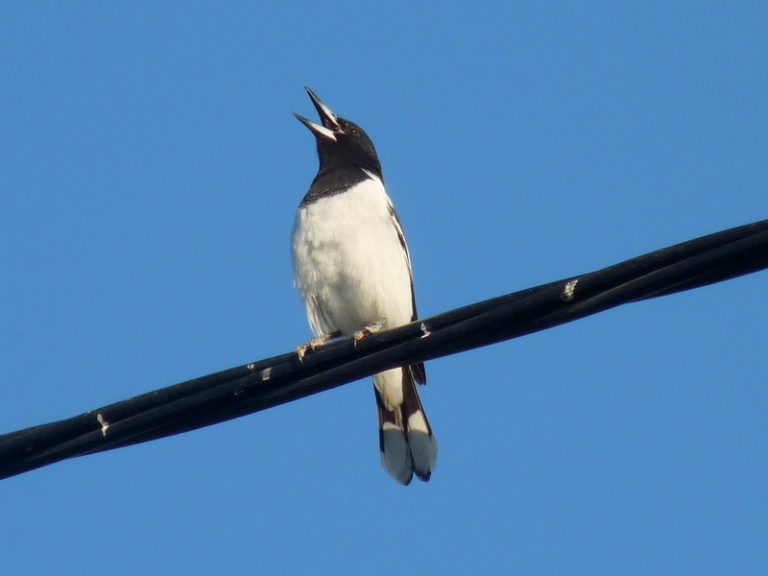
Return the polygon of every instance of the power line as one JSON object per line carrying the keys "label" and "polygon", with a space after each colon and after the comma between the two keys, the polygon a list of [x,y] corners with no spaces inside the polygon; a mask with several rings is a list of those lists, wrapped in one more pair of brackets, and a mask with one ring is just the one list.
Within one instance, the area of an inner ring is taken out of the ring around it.
{"label": "power line", "polygon": [[306,356],[301,363],[295,353],[288,353],[208,375],[127,399],[68,419],[23,429],[0,436],[0,479],[70,458],[153,440],[221,422],[315,394],[395,366],[433,359],[539,331],[624,304],[688,290],[768,268],[768,219],[680,243],[591,273],[571,277],[466,306],[368,337],[355,343],[350,339],[337,340]]}

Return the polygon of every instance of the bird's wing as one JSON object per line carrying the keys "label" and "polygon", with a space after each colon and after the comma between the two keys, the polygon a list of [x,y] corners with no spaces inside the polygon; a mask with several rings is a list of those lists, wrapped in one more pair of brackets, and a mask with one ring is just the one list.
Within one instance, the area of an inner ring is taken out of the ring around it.
{"label": "bird's wing", "polygon": [[410,254],[401,223],[391,199],[387,198],[387,206],[391,217],[395,226],[399,241],[405,256],[408,268],[409,274],[412,305],[412,314],[411,321],[417,320],[417,314],[413,281],[412,267]]}
{"label": "bird's wing", "polygon": [[[390,215],[395,226],[399,241],[405,256],[409,273],[412,310],[411,321],[415,321],[418,317],[416,305],[411,259],[410,254],[401,223],[391,199],[387,197],[387,204]],[[420,362],[409,366],[408,368],[414,381],[420,384],[426,384],[426,376],[424,364]]]}

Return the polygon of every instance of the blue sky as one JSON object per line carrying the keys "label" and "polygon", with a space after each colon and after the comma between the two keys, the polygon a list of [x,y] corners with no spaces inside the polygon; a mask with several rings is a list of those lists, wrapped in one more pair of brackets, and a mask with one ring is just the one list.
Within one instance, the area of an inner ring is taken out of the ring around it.
{"label": "blue sky", "polygon": [[[169,384],[289,350],[311,336],[291,276],[288,242],[294,211],[317,169],[312,137],[290,113],[315,114],[302,86],[311,86],[336,112],[361,124],[377,144],[386,179],[410,241],[420,313],[426,315],[607,265],[680,241],[768,217],[768,48],[765,3],[649,2],[641,5],[538,2],[471,6],[466,3],[299,3],[5,2],[0,27],[0,293],[1,431],[9,431],[69,416]],[[410,574],[764,574],[768,569],[768,394],[766,272],[704,289],[625,307],[540,334],[428,363],[429,386],[421,393],[442,447],[432,482],[401,488],[380,469],[373,394],[368,380],[249,417],[162,441],[61,463],[1,482],[3,572],[9,574]]]}

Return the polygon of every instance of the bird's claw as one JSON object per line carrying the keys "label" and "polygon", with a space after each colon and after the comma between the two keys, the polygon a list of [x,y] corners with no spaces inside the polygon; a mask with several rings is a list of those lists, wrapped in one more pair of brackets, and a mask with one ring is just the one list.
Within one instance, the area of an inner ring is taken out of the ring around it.
{"label": "bird's claw", "polygon": [[323,334],[312,338],[309,342],[296,347],[296,353],[301,363],[307,354],[315,351],[321,348],[330,340],[332,340],[341,336],[341,332],[337,330],[328,334]]}
{"label": "bird's claw", "polygon": [[300,362],[302,362],[307,354],[315,351],[324,346],[326,342],[335,336],[332,334],[325,334],[323,335],[317,336],[311,339],[308,343],[302,344],[296,347],[296,353]]}
{"label": "bird's claw", "polygon": [[383,328],[383,322],[376,322],[364,327],[360,330],[355,331],[353,335],[353,340],[355,344],[367,336],[380,332]]}

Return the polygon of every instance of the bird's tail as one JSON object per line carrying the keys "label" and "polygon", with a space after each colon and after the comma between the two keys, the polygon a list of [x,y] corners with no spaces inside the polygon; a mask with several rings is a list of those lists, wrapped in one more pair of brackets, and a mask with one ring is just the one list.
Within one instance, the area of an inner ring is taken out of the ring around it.
{"label": "bird's tail", "polygon": [[435,466],[437,454],[437,444],[419,397],[415,381],[425,382],[423,364],[389,370],[375,375],[374,380],[378,410],[380,446],[382,462],[385,468],[397,481],[407,485],[415,474],[421,480],[428,481]]}

